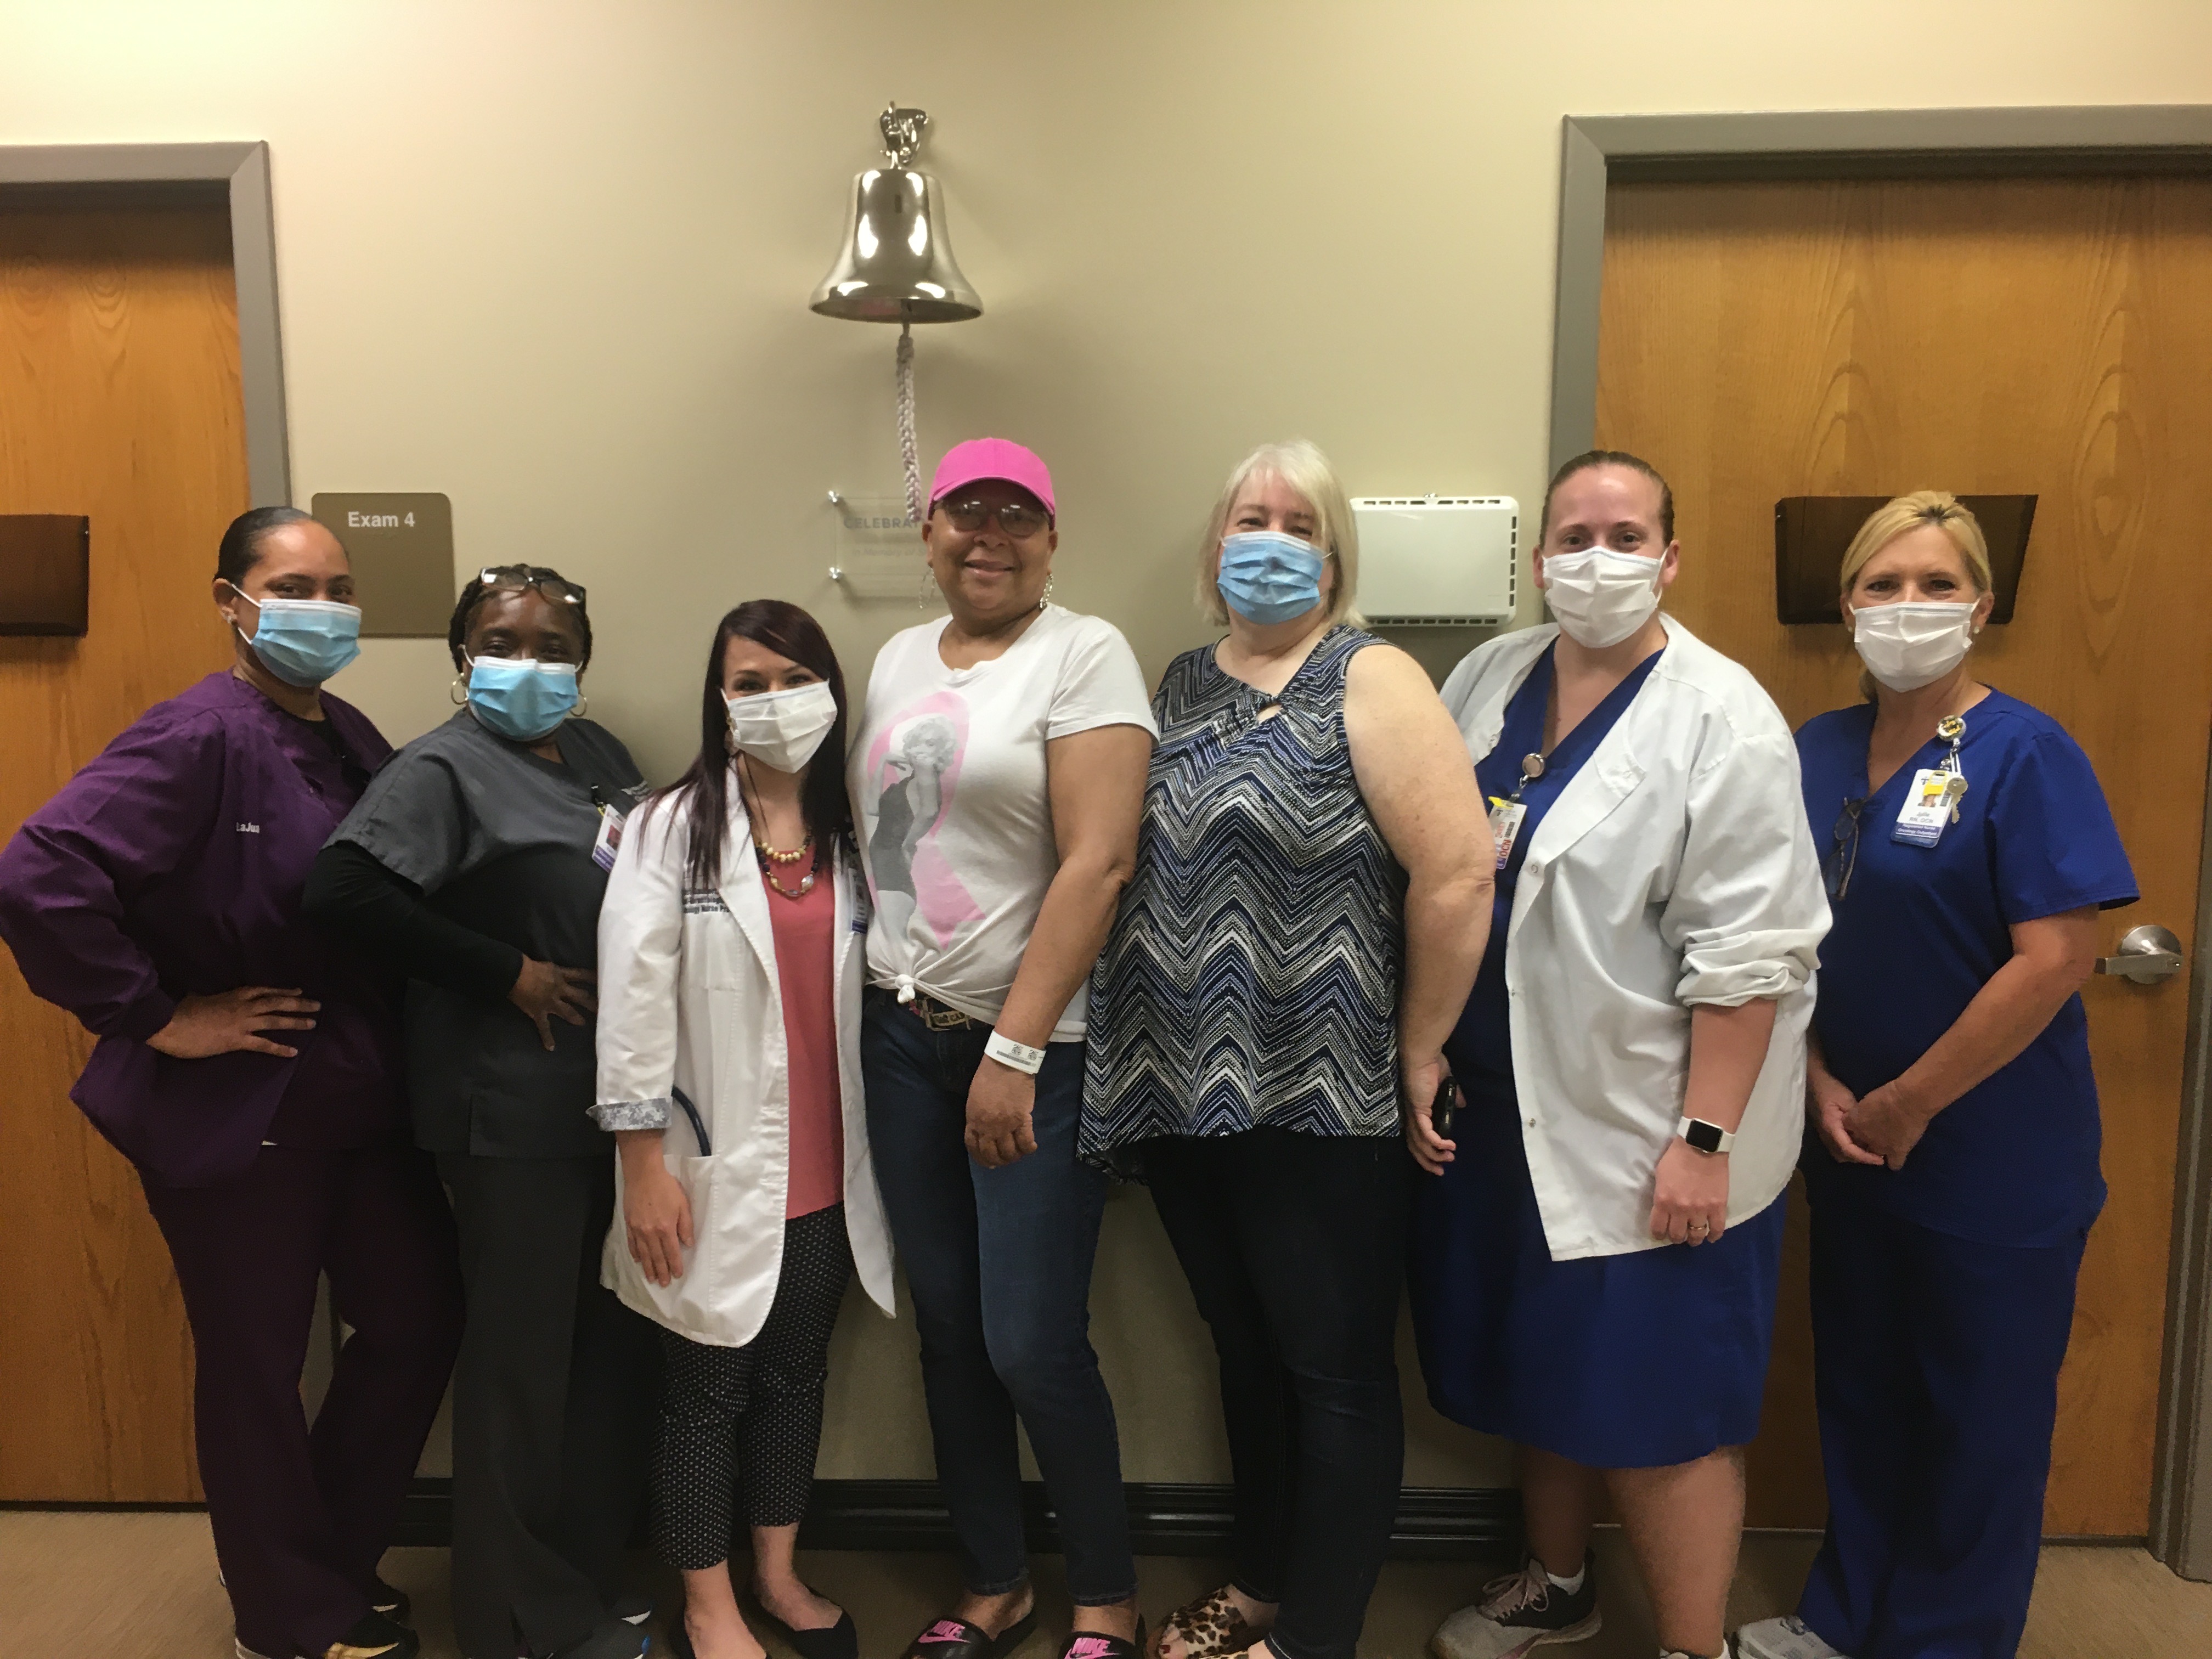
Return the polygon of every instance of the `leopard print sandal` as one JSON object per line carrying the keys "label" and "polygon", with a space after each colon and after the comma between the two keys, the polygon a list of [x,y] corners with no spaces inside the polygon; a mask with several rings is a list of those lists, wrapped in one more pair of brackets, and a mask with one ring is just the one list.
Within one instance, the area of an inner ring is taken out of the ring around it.
{"label": "leopard print sandal", "polygon": [[1167,1642],[1180,1641],[1182,1645],[1182,1659],[1210,1659],[1242,1653],[1262,1639],[1267,1632],[1247,1624],[1232,1598],[1229,1586],[1224,1586],[1178,1608],[1164,1619],[1147,1650],[1147,1659],[1163,1659]]}

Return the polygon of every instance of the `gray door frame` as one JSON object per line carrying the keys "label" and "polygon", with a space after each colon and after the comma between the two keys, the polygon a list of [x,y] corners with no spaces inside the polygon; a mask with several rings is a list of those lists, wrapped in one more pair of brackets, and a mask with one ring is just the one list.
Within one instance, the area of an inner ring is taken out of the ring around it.
{"label": "gray door frame", "polygon": [[289,444],[277,290],[269,147],[263,141],[199,143],[0,146],[0,185],[177,186],[180,195],[227,190],[236,298],[250,505],[289,504]]}
{"label": "gray door frame", "polygon": [[[2136,106],[1567,117],[1564,125],[1550,452],[1552,467],[1593,447],[1607,189],[1611,181],[2185,172],[2212,173],[2212,106]],[[2207,1086],[2212,1080],[2212,793],[2209,791],[2183,1093],[2150,1549],[2180,1576],[2212,1580],[2212,1116],[2208,1116]]]}

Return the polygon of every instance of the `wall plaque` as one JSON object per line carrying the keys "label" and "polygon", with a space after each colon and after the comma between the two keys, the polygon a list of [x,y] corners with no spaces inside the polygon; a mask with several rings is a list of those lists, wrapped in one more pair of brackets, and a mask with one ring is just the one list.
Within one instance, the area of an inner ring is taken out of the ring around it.
{"label": "wall plaque", "polygon": [[446,637],[457,593],[450,500],[443,493],[317,493],[312,499],[310,514],[337,537],[348,554],[356,581],[357,601],[363,612],[362,634],[367,637]]}
{"label": "wall plaque", "polygon": [[[1861,526],[1890,496],[1802,496],[1777,500],[1775,512],[1777,620],[1785,624],[1839,623],[1838,580],[1844,553]],[[1973,514],[1981,526],[1990,557],[1996,599],[1990,622],[2001,625],[2012,620],[2038,499],[2036,495],[1990,495],[1960,494],[1955,498]]]}
{"label": "wall plaque", "polygon": [[84,636],[88,630],[89,521],[85,516],[54,514],[0,514],[0,635]]}

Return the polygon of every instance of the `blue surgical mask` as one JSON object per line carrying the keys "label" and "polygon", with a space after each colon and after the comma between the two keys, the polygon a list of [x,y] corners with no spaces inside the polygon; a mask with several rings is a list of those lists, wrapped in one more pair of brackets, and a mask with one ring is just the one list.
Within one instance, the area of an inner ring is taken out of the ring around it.
{"label": "blue surgical mask", "polygon": [[1308,543],[1282,532],[1264,531],[1231,534],[1223,539],[1217,580],[1218,589],[1228,608],[1251,623],[1265,625],[1288,621],[1315,609],[1321,602],[1320,578],[1325,565],[1325,557]]}
{"label": "blue surgical mask", "polygon": [[256,630],[247,641],[264,667],[284,684],[304,689],[316,685],[337,674],[358,657],[362,611],[354,605],[331,601],[292,599],[272,597],[257,600],[234,587],[239,598],[255,606],[258,617]]}
{"label": "blue surgical mask", "polygon": [[468,702],[474,716],[491,731],[519,743],[534,743],[548,736],[574,708],[579,699],[577,664],[541,661],[525,658],[471,659]]}

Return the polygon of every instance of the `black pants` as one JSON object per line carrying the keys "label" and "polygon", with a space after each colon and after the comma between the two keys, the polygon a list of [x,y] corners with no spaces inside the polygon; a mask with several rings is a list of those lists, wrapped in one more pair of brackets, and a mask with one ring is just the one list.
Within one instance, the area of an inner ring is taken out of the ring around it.
{"label": "black pants", "polygon": [[[194,1339],[196,1442],[219,1562],[233,1607],[237,1638],[248,1651],[275,1656],[323,1651],[368,1609],[368,1590],[441,1398],[461,1332],[461,1297],[451,1218],[428,1158],[409,1146],[344,1151],[263,1147],[245,1174],[209,1187],[144,1188],[176,1267]],[[347,1336],[311,1429],[299,1389],[320,1276],[327,1273]]]}
{"label": "black pants", "polygon": [[732,1553],[734,1496],[741,1485],[747,1527],[787,1526],[801,1521],[810,1495],[821,1431],[829,1343],[853,1267],[843,1205],[836,1204],[787,1221],[780,1277],[766,1322],[753,1340],[741,1347],[709,1346],[663,1328],[660,1334],[666,1375],[654,1475],[657,1540],[663,1559],[678,1570],[697,1571],[718,1565]]}
{"label": "black pants", "polygon": [[653,1328],[599,1285],[599,1258],[615,1205],[612,1152],[585,1158],[504,1158],[443,1153],[439,1161],[458,1221],[468,1316],[454,1383],[453,1600],[456,1637],[467,1659],[506,1659],[520,1638],[538,1655],[581,1638],[603,1620],[620,1589],[623,1550],[642,1512],[659,1363]]}
{"label": "black pants", "polygon": [[1220,1138],[1163,1137],[1145,1144],[1145,1170],[1158,1210],[1214,1340],[1237,1500],[1231,1546],[1237,1588],[1257,1599],[1281,1603],[1273,1643],[1289,1659],[1351,1659],[1388,1545],[1402,1474],[1403,1427],[1395,1349],[1412,1193],[1410,1158],[1396,1138],[1336,1138],[1263,1127]]}

